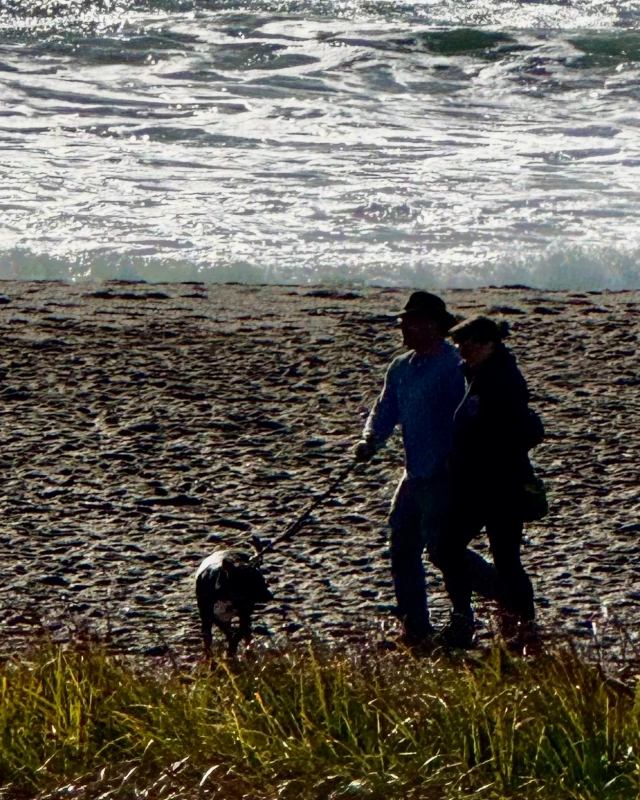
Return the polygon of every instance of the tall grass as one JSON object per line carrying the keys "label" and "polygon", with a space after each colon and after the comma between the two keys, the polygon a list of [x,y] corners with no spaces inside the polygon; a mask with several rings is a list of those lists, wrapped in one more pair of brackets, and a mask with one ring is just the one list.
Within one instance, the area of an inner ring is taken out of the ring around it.
{"label": "tall grass", "polygon": [[640,710],[633,688],[607,678],[568,650],[527,663],[496,649],[480,660],[416,659],[405,653],[333,654],[314,650],[258,655],[253,660],[221,661],[211,670],[180,671],[169,667],[159,670],[109,655],[99,648],[63,650],[47,646],[27,659],[7,661],[0,671],[0,773],[1,797],[32,796],[59,787],[56,796],[111,797],[338,798],[542,798],[592,800],[637,798],[639,792]]}

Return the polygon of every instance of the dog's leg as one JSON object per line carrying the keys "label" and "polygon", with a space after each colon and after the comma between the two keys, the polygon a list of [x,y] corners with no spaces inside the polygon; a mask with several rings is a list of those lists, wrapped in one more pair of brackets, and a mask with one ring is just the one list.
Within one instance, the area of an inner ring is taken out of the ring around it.
{"label": "dog's leg", "polygon": [[234,632],[229,641],[229,647],[228,652],[230,656],[235,656],[240,641],[242,637],[242,634],[240,628]]}
{"label": "dog's leg", "polygon": [[214,622],[213,603],[209,598],[198,595],[197,600],[201,623],[201,627],[205,653],[205,657],[211,657],[213,636],[212,635],[212,627]]}
{"label": "dog's leg", "polygon": [[239,640],[243,639],[248,646],[252,639],[251,613],[244,612],[239,614],[240,623],[238,633]]}
{"label": "dog's leg", "polygon": [[228,646],[228,654],[231,656],[235,655],[240,638],[237,632],[233,627],[229,621],[221,619],[220,617],[214,615],[213,620],[214,624],[224,633]]}

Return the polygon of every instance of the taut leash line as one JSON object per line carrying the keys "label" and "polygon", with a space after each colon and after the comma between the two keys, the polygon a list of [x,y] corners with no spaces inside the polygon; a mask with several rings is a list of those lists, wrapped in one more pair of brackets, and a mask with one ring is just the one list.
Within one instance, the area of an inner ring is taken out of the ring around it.
{"label": "taut leash line", "polygon": [[274,550],[280,544],[290,540],[305,524],[314,510],[329,498],[351,473],[360,462],[354,461],[344,468],[323,493],[315,498],[297,519],[290,523],[282,534],[274,539],[264,547],[251,559],[251,563],[260,563],[264,554]]}

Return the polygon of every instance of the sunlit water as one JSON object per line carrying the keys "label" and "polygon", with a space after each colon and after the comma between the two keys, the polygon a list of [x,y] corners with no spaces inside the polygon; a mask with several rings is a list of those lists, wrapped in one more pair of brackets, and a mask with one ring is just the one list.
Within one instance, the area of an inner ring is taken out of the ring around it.
{"label": "sunlit water", "polygon": [[357,1],[220,3],[47,0],[2,0],[0,7],[0,277],[123,278],[313,283],[342,280],[390,285],[461,286],[519,283],[551,288],[640,288],[640,2],[597,0],[544,3],[465,0],[408,5]]}

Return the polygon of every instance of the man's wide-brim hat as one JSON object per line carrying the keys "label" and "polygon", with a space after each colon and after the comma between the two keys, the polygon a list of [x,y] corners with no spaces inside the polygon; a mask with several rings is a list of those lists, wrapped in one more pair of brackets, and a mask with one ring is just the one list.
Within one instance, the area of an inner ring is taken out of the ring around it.
{"label": "man's wide-brim hat", "polygon": [[454,315],[447,311],[445,302],[438,296],[429,292],[423,291],[416,291],[411,294],[403,309],[393,314],[397,317],[416,316],[422,316],[438,323],[444,330],[448,330],[455,325],[458,321]]}

